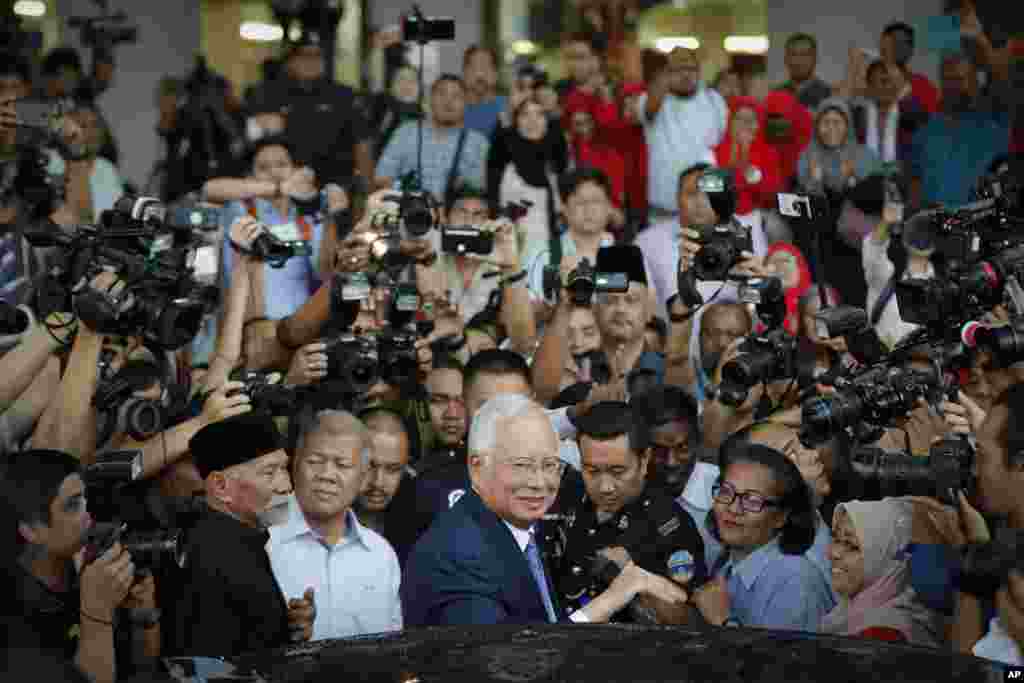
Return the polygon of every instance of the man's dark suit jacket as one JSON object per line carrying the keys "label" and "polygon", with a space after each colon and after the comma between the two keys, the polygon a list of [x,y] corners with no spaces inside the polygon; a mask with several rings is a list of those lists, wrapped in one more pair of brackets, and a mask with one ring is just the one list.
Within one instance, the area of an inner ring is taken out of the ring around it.
{"label": "man's dark suit jacket", "polygon": [[[412,549],[405,565],[400,591],[405,626],[473,625],[547,623],[547,614],[526,558],[506,524],[486,506],[477,494],[470,489],[454,507],[440,515]],[[549,592],[555,604],[557,614],[562,615],[548,576]]]}

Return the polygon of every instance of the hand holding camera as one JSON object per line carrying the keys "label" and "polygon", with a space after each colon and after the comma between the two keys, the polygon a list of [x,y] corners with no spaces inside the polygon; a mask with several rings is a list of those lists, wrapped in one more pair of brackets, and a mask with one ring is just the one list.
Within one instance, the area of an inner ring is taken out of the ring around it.
{"label": "hand holding camera", "polygon": [[294,353],[289,369],[284,381],[286,385],[301,386],[313,384],[323,379],[327,375],[328,363],[328,357],[326,353],[326,345],[322,342],[315,342],[300,348]]}
{"label": "hand holding camera", "polygon": [[766,277],[772,274],[765,266],[762,258],[754,255],[749,230],[744,226],[722,225],[724,226],[690,227],[681,229],[680,258],[679,267],[681,271],[694,270],[698,280],[711,281],[725,280],[730,277]]}
{"label": "hand holding camera", "polygon": [[233,246],[235,246],[241,255],[242,261],[247,261],[251,259],[254,241],[267,230],[261,223],[251,216],[246,215],[235,220],[229,228],[229,238]]}
{"label": "hand holding camera", "polygon": [[968,435],[977,433],[986,417],[985,411],[974,401],[961,391],[958,391],[956,401],[945,400],[940,404],[939,408],[947,425],[951,428],[954,433]]}
{"label": "hand holding camera", "polygon": [[83,619],[112,624],[115,610],[123,604],[128,597],[135,581],[135,568],[130,555],[120,543],[116,543],[102,555],[84,566],[81,575],[81,599],[80,608]]}
{"label": "hand holding camera", "polygon": [[228,381],[208,396],[204,402],[200,418],[207,424],[221,421],[251,411],[250,397],[243,391],[245,383],[237,381]]}

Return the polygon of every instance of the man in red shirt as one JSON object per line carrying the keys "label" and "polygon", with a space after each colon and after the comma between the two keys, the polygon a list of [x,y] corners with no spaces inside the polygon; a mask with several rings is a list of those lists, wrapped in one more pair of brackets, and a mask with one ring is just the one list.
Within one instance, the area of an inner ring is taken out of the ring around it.
{"label": "man in red shirt", "polygon": [[881,35],[880,44],[880,52],[881,58],[884,62],[898,66],[905,74],[910,87],[910,95],[914,98],[930,113],[936,113],[939,109],[940,94],[938,89],[926,75],[912,72],[909,67],[909,63],[913,55],[915,40],[915,32],[911,26],[903,22],[894,22],[885,27]]}

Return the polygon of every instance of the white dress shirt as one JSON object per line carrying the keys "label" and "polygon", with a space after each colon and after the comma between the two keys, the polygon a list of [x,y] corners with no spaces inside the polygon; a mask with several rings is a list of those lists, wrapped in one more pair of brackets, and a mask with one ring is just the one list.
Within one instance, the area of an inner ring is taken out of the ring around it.
{"label": "white dress shirt", "polygon": [[338,543],[331,547],[311,528],[293,495],[289,503],[289,518],[286,523],[271,528],[268,552],[274,574],[286,600],[301,598],[307,588],[314,588],[316,615],[313,627],[313,639],[339,638],[365,634],[402,630],[403,624],[399,592],[401,573],[396,554],[388,542],[376,532],[361,525],[351,510],[346,512],[346,536]]}

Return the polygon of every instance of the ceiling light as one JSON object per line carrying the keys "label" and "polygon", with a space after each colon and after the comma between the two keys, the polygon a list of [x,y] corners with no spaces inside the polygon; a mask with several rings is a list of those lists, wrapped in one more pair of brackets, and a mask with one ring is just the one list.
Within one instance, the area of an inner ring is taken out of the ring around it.
{"label": "ceiling light", "polygon": [[239,33],[242,38],[246,40],[258,42],[277,42],[282,40],[284,36],[284,31],[282,27],[278,25],[261,22],[246,22],[241,24]]}
{"label": "ceiling light", "polygon": [[700,48],[700,42],[696,37],[690,36],[684,36],[682,37],[670,37],[660,38],[655,41],[655,48],[662,53],[668,53],[677,48],[683,48],[693,50]]}
{"label": "ceiling light", "polygon": [[46,3],[40,0],[18,0],[14,5],[13,10],[16,15],[27,17],[43,17],[46,13]]}
{"label": "ceiling light", "polygon": [[767,36],[727,36],[724,41],[724,49],[730,53],[761,54],[767,53],[769,49],[769,40]]}

